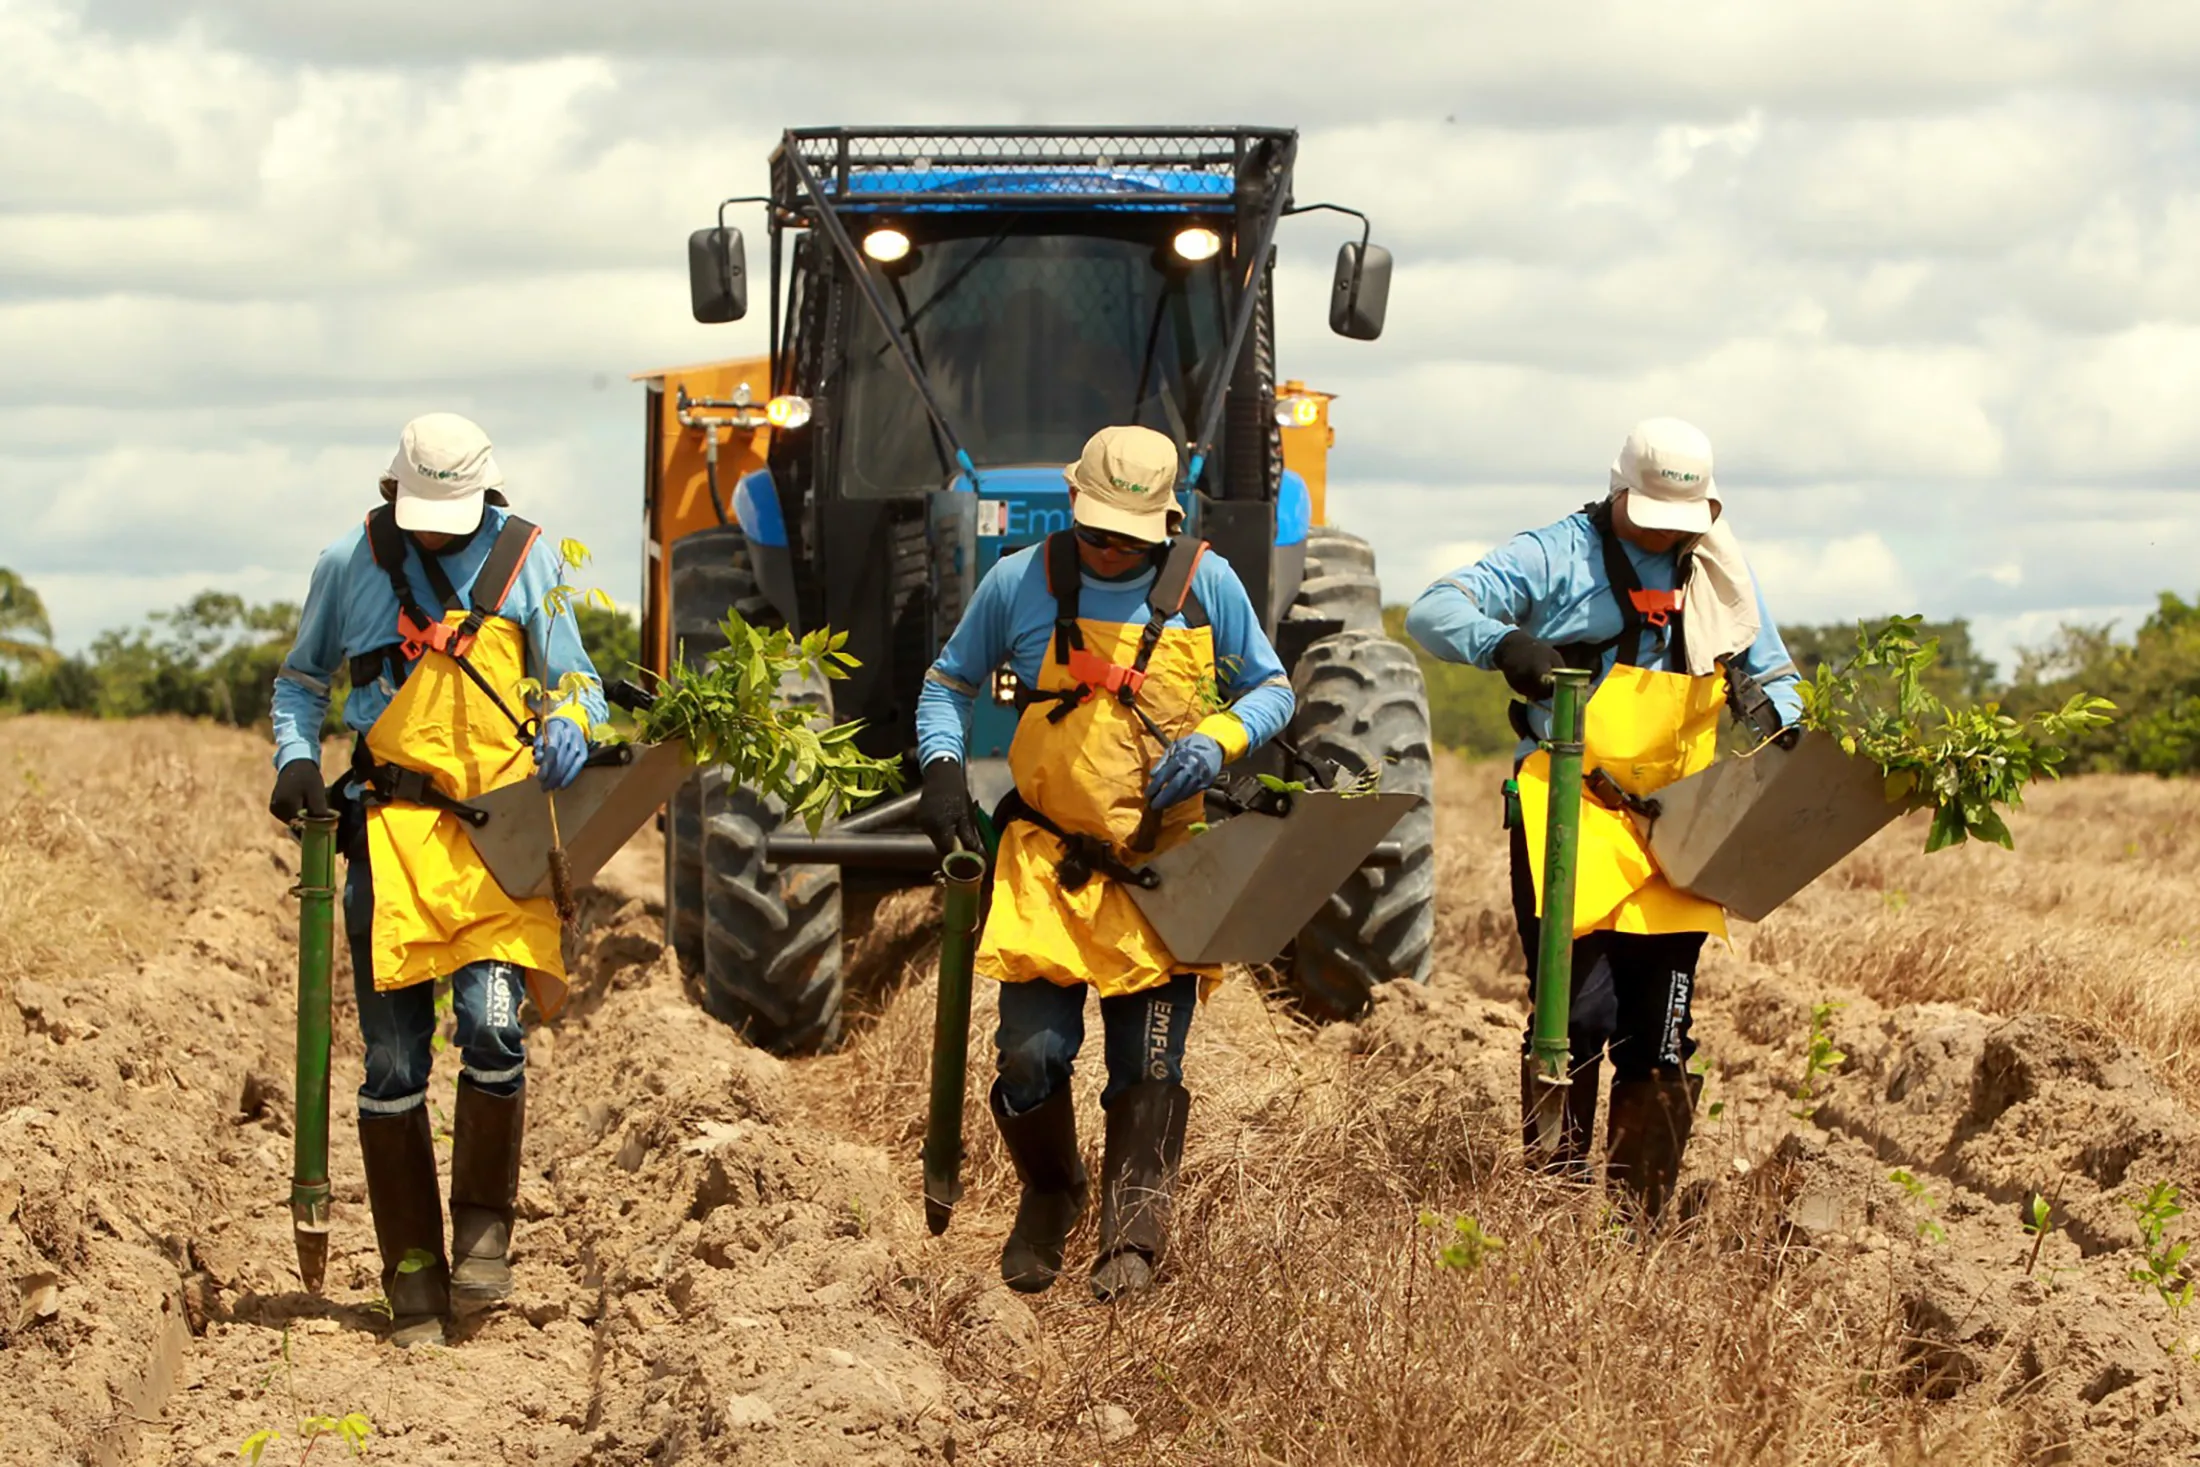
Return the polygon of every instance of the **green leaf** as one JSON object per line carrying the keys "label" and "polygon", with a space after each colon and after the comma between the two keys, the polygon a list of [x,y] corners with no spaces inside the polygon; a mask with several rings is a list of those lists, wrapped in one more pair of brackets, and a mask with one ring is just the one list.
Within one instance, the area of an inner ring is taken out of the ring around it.
{"label": "green leaf", "polygon": [[373,1431],[371,1420],[363,1413],[354,1412],[348,1414],[336,1423],[336,1429],[355,1456],[363,1456],[366,1439]]}
{"label": "green leaf", "polygon": [[279,1439],[280,1432],[269,1429],[263,1429],[247,1436],[239,1446],[238,1455],[256,1467],[268,1446]]}
{"label": "green leaf", "polygon": [[437,1261],[433,1253],[419,1248],[410,1248],[404,1253],[397,1267],[397,1272],[401,1275],[410,1275],[421,1271],[434,1265]]}

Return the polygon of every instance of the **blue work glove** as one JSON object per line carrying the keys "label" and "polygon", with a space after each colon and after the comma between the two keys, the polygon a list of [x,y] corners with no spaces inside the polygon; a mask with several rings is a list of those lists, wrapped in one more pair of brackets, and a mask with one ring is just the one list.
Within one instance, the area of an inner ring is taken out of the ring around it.
{"label": "blue work glove", "polygon": [[578,775],[588,755],[587,738],[578,725],[570,719],[554,717],[545,720],[534,745],[538,779],[546,791],[556,792],[570,785]]}
{"label": "blue work glove", "polygon": [[1147,789],[1148,807],[1158,810],[1166,809],[1200,794],[1217,778],[1224,763],[1224,752],[1218,741],[1208,735],[1193,733],[1179,739],[1170,746],[1151,776]]}

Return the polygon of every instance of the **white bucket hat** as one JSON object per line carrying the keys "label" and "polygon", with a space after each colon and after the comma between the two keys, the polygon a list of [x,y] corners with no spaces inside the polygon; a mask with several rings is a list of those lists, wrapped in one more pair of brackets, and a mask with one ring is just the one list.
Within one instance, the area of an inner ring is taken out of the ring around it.
{"label": "white bucket hat", "polygon": [[440,411],[416,418],[406,425],[387,476],[397,484],[394,508],[396,523],[403,530],[464,535],[479,527],[486,492],[501,488],[503,481],[487,433],[469,418]]}
{"label": "white bucket hat", "polygon": [[1711,506],[1720,501],[1713,476],[1712,451],[1707,436],[1688,422],[1672,418],[1654,418],[1639,423],[1630,433],[1609,475],[1612,492],[1628,491],[1627,516],[1636,525],[1645,529],[1697,535],[1709,533],[1715,520]]}
{"label": "white bucket hat", "polygon": [[1078,461],[1065,467],[1065,477],[1077,492],[1073,513],[1074,523],[1155,544],[1167,540],[1184,519],[1175,497],[1180,462],[1175,444],[1158,431],[1138,426],[1113,426],[1102,429],[1089,439]]}

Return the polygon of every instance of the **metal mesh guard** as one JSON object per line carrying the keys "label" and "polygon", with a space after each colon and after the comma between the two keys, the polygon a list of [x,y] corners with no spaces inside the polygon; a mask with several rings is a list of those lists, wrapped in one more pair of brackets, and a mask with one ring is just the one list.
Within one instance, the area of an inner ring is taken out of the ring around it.
{"label": "metal mesh guard", "polygon": [[1085,201],[1123,202],[1127,197],[1165,195],[1179,208],[1186,197],[1228,202],[1243,170],[1272,175],[1282,167],[1295,133],[1260,129],[1118,129],[1091,131],[1007,129],[859,131],[840,129],[790,130],[784,142],[820,180],[827,191],[854,207],[898,201],[1003,203],[1021,199],[1054,203]]}

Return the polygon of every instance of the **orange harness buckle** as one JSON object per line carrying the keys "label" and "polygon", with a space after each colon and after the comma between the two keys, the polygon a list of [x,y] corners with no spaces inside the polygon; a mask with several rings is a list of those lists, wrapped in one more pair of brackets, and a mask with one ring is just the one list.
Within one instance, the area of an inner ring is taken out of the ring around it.
{"label": "orange harness buckle", "polygon": [[1668,625],[1671,616],[1683,609],[1683,593],[1678,591],[1652,591],[1637,589],[1629,593],[1633,607],[1649,625],[1662,629]]}
{"label": "orange harness buckle", "polygon": [[1081,647],[1072,650],[1065,664],[1065,670],[1074,681],[1088,689],[1101,689],[1120,696],[1126,689],[1133,698],[1139,693],[1147,674],[1136,669],[1107,661],[1095,653]]}
{"label": "orange harness buckle", "polygon": [[401,651],[408,662],[416,661],[424,652],[432,650],[456,657],[464,657],[469,652],[476,638],[445,622],[439,622],[423,627],[405,612],[399,611],[398,628],[402,638]]}

